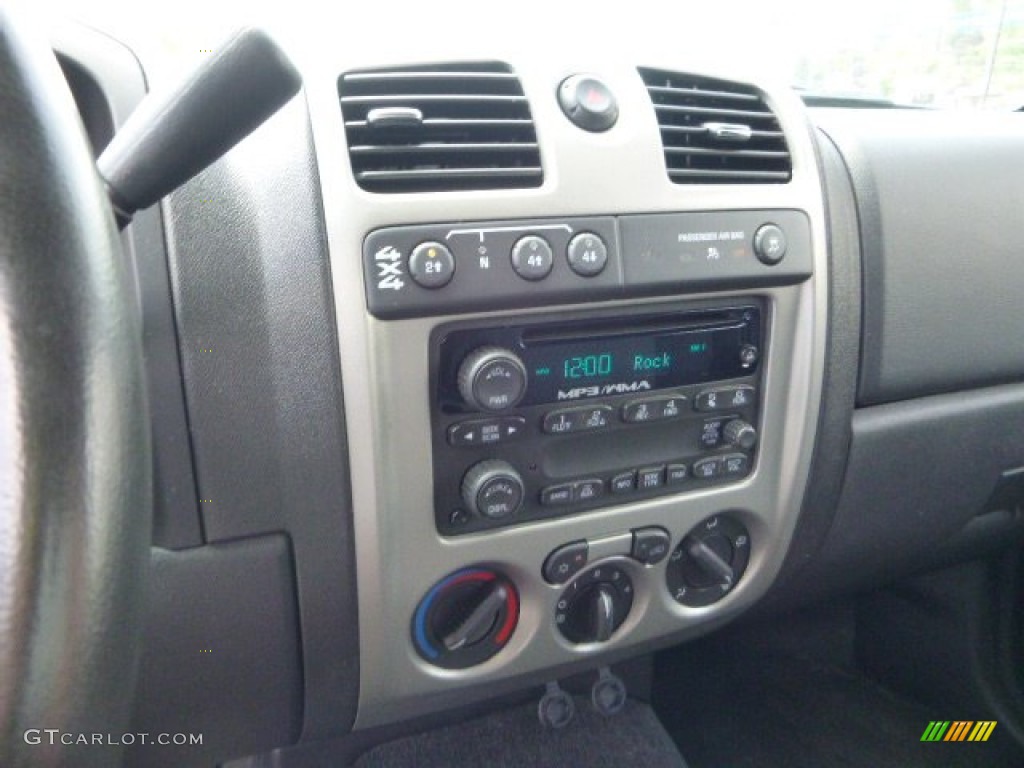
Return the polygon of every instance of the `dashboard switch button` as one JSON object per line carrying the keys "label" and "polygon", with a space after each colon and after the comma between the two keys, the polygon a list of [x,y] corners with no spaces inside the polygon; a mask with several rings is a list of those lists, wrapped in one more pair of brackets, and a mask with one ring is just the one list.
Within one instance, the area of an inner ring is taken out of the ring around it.
{"label": "dashboard switch button", "polygon": [[[700,447],[711,450],[718,447],[722,440],[722,432],[725,421],[724,419],[712,419],[704,422],[700,436]],[[696,467],[694,473],[696,476]]]}
{"label": "dashboard switch button", "polygon": [[522,437],[525,432],[525,419],[521,417],[507,417],[503,418],[480,420],[469,420],[458,422],[450,427],[448,433],[448,443],[454,446],[461,447],[509,442]]}
{"label": "dashboard switch button", "polygon": [[714,479],[720,477],[723,472],[723,464],[722,459],[717,457],[696,461],[693,466],[693,476],[697,479]]}
{"label": "dashboard switch button", "polygon": [[436,242],[424,242],[415,247],[410,256],[408,267],[411,279],[423,288],[436,289],[445,286],[452,280],[455,270],[455,261],[450,250],[443,244]]}
{"label": "dashboard switch button", "polygon": [[631,557],[640,562],[647,565],[655,565],[668,555],[670,547],[670,537],[667,531],[659,527],[647,527],[634,530]]}
{"label": "dashboard switch button", "polygon": [[594,132],[602,132],[611,128],[618,119],[618,107],[614,96],[606,84],[593,75],[572,75],[562,82],[558,90],[558,98],[560,106],[570,121],[583,130]]}
{"label": "dashboard switch button", "polygon": [[749,457],[744,454],[730,454],[722,457],[724,475],[734,477],[746,475],[749,469],[750,463]]}
{"label": "dashboard switch button", "polygon": [[755,390],[752,386],[743,385],[701,391],[694,400],[694,409],[702,412],[718,411],[743,407],[753,404],[755,397]]}
{"label": "dashboard switch button", "polygon": [[545,560],[542,571],[544,579],[551,584],[561,584],[565,583],[578,573],[588,563],[588,543],[584,540],[579,540],[564,545],[553,551]]}
{"label": "dashboard switch button", "polygon": [[565,485],[549,486],[541,491],[541,502],[542,506],[561,506],[570,504],[573,500],[573,487],[570,483]]}
{"label": "dashboard switch button", "polygon": [[614,476],[611,480],[611,489],[613,494],[620,494],[632,492],[636,487],[636,471],[630,471]]}
{"label": "dashboard switch button", "polygon": [[637,471],[638,479],[637,483],[638,489],[642,491],[658,489],[664,484],[665,466],[653,467],[642,468]]}
{"label": "dashboard switch button", "polygon": [[687,464],[679,463],[668,464],[666,471],[666,483],[669,485],[679,484],[685,482],[689,476]]}
{"label": "dashboard switch button", "polygon": [[542,237],[535,235],[528,235],[519,239],[513,247],[511,254],[511,260],[514,271],[522,278],[532,281],[542,280],[551,272],[553,265],[553,252],[548,242]]}
{"label": "dashboard switch button", "polygon": [[598,498],[603,495],[604,489],[604,484],[602,480],[596,478],[579,481],[574,484],[574,488],[573,497],[575,502],[587,502]]}
{"label": "dashboard switch button", "polygon": [[771,266],[778,264],[786,254],[787,244],[785,235],[781,228],[774,224],[765,224],[755,232],[753,240],[754,253],[762,263]]}
{"label": "dashboard switch button", "polygon": [[568,246],[567,254],[569,265],[573,272],[584,277],[591,277],[600,274],[604,269],[607,263],[608,255],[607,246],[600,236],[592,232],[581,232],[573,237]]}

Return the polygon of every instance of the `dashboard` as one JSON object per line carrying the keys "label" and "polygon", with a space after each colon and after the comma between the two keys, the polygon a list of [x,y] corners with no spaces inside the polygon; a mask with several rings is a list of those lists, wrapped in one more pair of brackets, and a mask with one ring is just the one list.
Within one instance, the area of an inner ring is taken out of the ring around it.
{"label": "dashboard", "polygon": [[[154,416],[157,490],[152,599],[136,717],[138,728],[207,727],[203,757],[218,760],[390,726],[615,663],[704,634],[750,611],[837,594],[920,568],[939,557],[983,551],[1021,530],[1021,520],[992,499],[1020,493],[1016,473],[1024,464],[1024,355],[1010,343],[1023,329],[1009,272],[1019,251],[1012,236],[1024,197],[1022,117],[809,108],[789,87],[724,65],[655,54],[629,61],[580,51],[462,55],[425,46],[397,56],[373,47],[290,49],[305,79],[302,93],[224,158],[136,221],[125,237],[141,294]],[[146,81],[125,46],[76,28],[54,42],[97,148],[143,95]],[[192,653],[204,641],[219,648],[216,665]]]}

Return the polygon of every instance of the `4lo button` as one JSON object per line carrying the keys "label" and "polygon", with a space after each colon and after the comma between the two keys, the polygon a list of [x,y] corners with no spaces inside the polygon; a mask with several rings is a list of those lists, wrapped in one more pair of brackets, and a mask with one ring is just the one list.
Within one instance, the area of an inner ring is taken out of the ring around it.
{"label": "4lo button", "polygon": [[604,240],[598,235],[592,232],[581,232],[571,239],[568,246],[567,255],[570,268],[575,273],[584,277],[592,277],[601,273],[605,268],[608,258],[608,251]]}

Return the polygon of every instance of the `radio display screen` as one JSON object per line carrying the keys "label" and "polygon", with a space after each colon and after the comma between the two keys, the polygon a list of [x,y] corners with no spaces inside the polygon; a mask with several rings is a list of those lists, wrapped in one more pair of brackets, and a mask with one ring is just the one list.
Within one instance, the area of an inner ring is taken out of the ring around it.
{"label": "radio display screen", "polygon": [[582,399],[694,384],[750,374],[750,369],[742,367],[739,354],[745,327],[739,326],[700,330],[682,330],[669,332],[561,341],[547,341],[526,345],[521,353],[529,378],[529,387],[523,403],[529,404]]}
{"label": "radio display screen", "polygon": [[477,350],[486,348],[515,357],[523,364],[527,388],[518,405],[528,406],[624,396],[750,376],[757,372],[761,337],[761,309],[753,304],[732,307],[669,313],[639,313],[628,318],[596,317],[590,319],[481,328],[440,329],[436,333],[439,371],[436,395],[439,408],[452,414],[473,410],[460,392],[459,381],[461,366]]}

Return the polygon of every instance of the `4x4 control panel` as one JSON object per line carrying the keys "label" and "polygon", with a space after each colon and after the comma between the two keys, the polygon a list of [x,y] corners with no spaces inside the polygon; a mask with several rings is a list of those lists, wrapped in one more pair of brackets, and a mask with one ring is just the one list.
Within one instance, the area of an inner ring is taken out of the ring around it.
{"label": "4x4 control panel", "polygon": [[428,224],[387,228],[369,232],[362,246],[368,311],[380,319],[444,315],[469,311],[573,303],[671,293],[792,284],[812,275],[809,219],[803,212],[792,210],[747,210],[574,217],[547,219]]}
{"label": "4x4 control panel", "polygon": [[627,317],[601,316],[498,327],[459,325],[438,327],[432,338],[433,403],[432,416],[436,526],[441,534],[452,535],[515,525],[655,496],[678,493],[741,480],[754,468],[758,441],[760,372],[764,343],[760,302],[738,305],[638,312]]}

